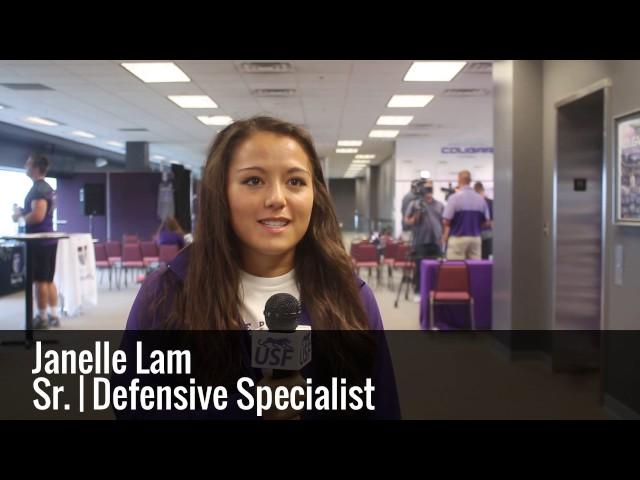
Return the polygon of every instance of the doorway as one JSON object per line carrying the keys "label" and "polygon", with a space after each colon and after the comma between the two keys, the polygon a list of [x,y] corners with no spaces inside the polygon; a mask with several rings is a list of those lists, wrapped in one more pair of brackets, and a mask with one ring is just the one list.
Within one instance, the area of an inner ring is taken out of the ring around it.
{"label": "doorway", "polygon": [[557,105],[557,159],[555,175],[554,272],[553,344],[552,349],[553,368],[557,371],[600,368],[600,349],[599,332],[603,324],[603,267],[604,211],[605,105],[606,87],[600,87]]}

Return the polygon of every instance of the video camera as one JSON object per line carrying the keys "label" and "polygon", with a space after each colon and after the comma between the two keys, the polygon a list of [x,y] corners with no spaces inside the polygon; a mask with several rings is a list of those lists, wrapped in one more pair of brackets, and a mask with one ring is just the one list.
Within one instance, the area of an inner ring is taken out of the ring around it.
{"label": "video camera", "polygon": [[433,193],[433,186],[424,184],[419,187],[418,192],[419,195],[422,196],[426,195],[428,193]]}
{"label": "video camera", "polygon": [[414,192],[421,197],[428,193],[433,193],[433,185],[431,180],[423,178],[412,181],[415,188]]}
{"label": "video camera", "polygon": [[420,190],[424,185],[426,183],[426,179],[417,179],[412,181],[411,184],[411,189],[414,194],[419,194]]}
{"label": "video camera", "polygon": [[452,183],[450,183],[448,188],[441,188],[441,191],[445,193],[445,200],[447,200],[448,202],[449,197],[455,193],[456,193],[455,187],[454,189],[451,184]]}

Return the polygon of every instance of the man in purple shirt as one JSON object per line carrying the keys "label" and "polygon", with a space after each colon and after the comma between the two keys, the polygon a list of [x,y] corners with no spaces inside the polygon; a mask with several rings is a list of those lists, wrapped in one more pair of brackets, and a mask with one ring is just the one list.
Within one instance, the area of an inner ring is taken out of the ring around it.
{"label": "man in purple shirt", "polygon": [[464,170],[458,173],[458,182],[460,191],[452,195],[449,199],[443,213],[443,221],[444,229],[442,242],[447,251],[446,257],[450,260],[481,259],[481,243],[482,228],[490,225],[491,216],[486,202],[483,197],[474,191],[471,186],[471,175],[469,171]]}
{"label": "man in purple shirt", "polygon": [[[50,164],[48,158],[42,155],[31,155],[25,164],[26,173],[33,181],[33,186],[25,198],[24,209],[15,209],[13,217],[15,223],[23,216],[26,224],[26,233],[44,233],[53,232],[53,212],[55,208],[55,190],[44,180]],[[34,328],[38,329],[61,325],[57,303],[57,290],[53,280],[55,272],[57,245],[57,240],[40,240],[33,243],[32,252],[33,277],[36,293],[38,312],[34,322]]]}

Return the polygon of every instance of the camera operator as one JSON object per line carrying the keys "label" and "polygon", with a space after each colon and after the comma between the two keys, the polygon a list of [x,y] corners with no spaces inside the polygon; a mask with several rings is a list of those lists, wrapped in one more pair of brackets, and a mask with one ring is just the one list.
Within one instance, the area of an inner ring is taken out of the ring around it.
{"label": "camera operator", "polygon": [[421,198],[421,194],[419,192],[421,187],[425,186],[426,180],[421,178],[412,181],[410,191],[403,197],[401,206],[402,226],[402,234],[401,236],[404,241],[410,241],[411,236],[412,226],[406,223],[405,219],[408,207],[415,200]]}
{"label": "camera operator", "polygon": [[435,259],[441,257],[441,249],[439,244],[442,234],[442,216],[444,209],[444,205],[433,197],[433,183],[427,180],[427,183],[420,187],[419,192],[420,197],[412,202],[408,207],[406,216],[404,218],[405,223],[413,227],[413,241],[412,245],[414,257],[416,261],[416,266],[414,278],[415,280],[414,301],[419,301],[420,287],[420,263],[422,259],[429,258]]}

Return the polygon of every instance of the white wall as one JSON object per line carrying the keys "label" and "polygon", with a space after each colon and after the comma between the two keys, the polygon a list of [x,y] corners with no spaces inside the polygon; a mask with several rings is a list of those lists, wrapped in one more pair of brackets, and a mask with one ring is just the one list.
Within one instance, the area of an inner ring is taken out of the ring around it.
{"label": "white wall", "polygon": [[[13,203],[23,208],[25,197],[33,185],[33,181],[25,174],[24,169],[19,171],[0,168],[0,235],[13,235],[18,233],[18,223],[12,221],[11,217],[13,213]],[[57,188],[57,179],[48,177],[44,178],[55,191]],[[54,210],[54,229],[57,229],[57,210]]]}

